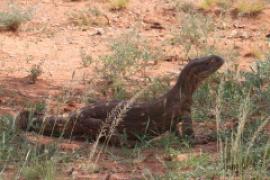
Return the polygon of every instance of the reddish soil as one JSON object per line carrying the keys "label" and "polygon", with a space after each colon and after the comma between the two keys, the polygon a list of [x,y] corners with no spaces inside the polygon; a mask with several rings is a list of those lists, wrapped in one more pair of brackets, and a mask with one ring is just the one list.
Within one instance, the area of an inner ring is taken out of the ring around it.
{"label": "reddish soil", "polygon": [[[131,0],[127,8],[119,11],[111,11],[106,0],[93,1],[43,0],[20,0],[16,2],[22,7],[34,9],[33,19],[23,24],[17,33],[4,31],[0,31],[0,115],[9,114],[16,115],[18,111],[36,102],[45,102],[49,105],[52,112],[68,112],[84,105],[79,100],[85,90],[91,89],[88,84],[96,72],[95,66],[98,62],[98,56],[110,53],[109,46],[113,39],[118,38],[134,29],[150,44],[152,49],[157,49],[165,56],[179,56],[177,60],[172,62],[162,61],[147,67],[146,71],[149,75],[156,76],[172,72],[178,72],[184,59],[183,47],[163,43],[172,37],[172,32],[180,26],[184,16],[182,12],[174,10],[168,0]],[[235,18],[229,15],[221,18],[211,12],[206,14],[214,18],[217,29],[211,36],[217,39],[216,48],[224,52],[227,64],[236,63],[243,69],[249,69],[250,64],[258,58],[256,54],[263,54],[269,49],[270,45],[265,36],[270,33],[270,5],[262,13],[255,17],[241,17]],[[121,163],[108,158],[104,153],[97,165],[101,171],[90,174],[88,170],[83,170],[82,166],[85,162],[78,161],[71,164],[59,179],[63,179],[73,175],[79,179],[128,179],[132,177],[141,179],[147,170],[155,174],[162,174],[166,171],[164,153],[157,150],[142,153],[143,158],[130,163]],[[89,8],[97,8],[109,18],[110,24],[102,27],[88,27],[84,29],[78,26],[73,26],[68,19],[70,13],[76,11],[83,10]],[[42,73],[35,84],[28,84],[27,79],[31,66],[42,62]],[[88,144],[81,142],[69,142],[63,139],[58,146],[64,151],[74,151],[82,148],[89,149],[92,147],[84,148]],[[80,53],[81,47],[96,60],[88,67],[83,67]],[[194,152],[206,151],[216,153],[216,144],[211,144],[196,146]],[[56,140],[52,138],[29,135],[30,141],[46,144]],[[63,94],[67,88],[73,97],[68,101],[58,104],[55,99]],[[230,60],[229,55],[233,50],[240,54],[234,61]],[[0,5],[0,11],[5,9],[9,0],[1,0]],[[201,128],[197,128],[198,133]]]}

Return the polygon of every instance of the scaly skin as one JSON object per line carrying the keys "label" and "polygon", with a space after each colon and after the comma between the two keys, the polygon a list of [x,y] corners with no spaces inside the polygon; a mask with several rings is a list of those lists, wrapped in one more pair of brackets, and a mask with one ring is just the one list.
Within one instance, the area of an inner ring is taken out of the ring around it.
{"label": "scaly skin", "polygon": [[[121,121],[116,128],[116,132],[120,134],[126,133],[128,139],[136,139],[137,135],[142,134],[147,134],[152,136],[156,136],[169,130],[173,131],[177,131],[177,125],[181,120],[182,124],[182,135],[194,137],[194,132],[192,126],[191,114],[192,96],[194,92],[198,87],[202,81],[218,70],[223,65],[224,61],[221,57],[212,55],[191,60],[184,68],[180,74],[174,87],[158,99],[148,102],[134,103],[136,104],[131,105]],[[43,114],[33,113],[34,118],[30,118],[30,111],[23,111],[16,117],[16,124],[18,128],[26,130],[31,130],[39,132],[42,126],[42,134],[46,135],[61,134],[66,137],[86,135],[95,138],[98,134],[102,125],[106,119],[108,115],[120,102],[124,104],[128,101],[112,101],[108,102],[92,104],[81,109],[75,112],[70,113],[68,117],[58,116],[54,116],[44,117]],[[32,123],[29,127],[29,119],[31,119]]]}

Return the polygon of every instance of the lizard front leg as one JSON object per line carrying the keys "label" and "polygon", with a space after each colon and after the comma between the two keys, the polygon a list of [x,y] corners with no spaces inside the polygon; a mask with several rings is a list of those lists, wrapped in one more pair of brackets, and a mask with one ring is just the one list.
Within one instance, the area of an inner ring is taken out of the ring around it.
{"label": "lizard front leg", "polygon": [[192,125],[191,113],[191,109],[189,108],[187,109],[185,109],[182,113],[181,117],[182,125],[182,134],[183,138],[184,136],[188,137],[193,138],[195,137]]}

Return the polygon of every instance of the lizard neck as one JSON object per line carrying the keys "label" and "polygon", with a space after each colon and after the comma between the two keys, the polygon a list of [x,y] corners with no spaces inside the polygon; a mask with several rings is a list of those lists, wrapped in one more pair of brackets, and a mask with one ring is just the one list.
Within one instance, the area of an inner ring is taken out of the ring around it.
{"label": "lizard neck", "polygon": [[177,80],[176,84],[175,85],[172,89],[167,92],[163,98],[167,98],[166,99],[168,105],[177,104],[183,104],[183,103],[188,106],[188,105],[192,103],[192,96],[195,91],[199,85],[200,83],[200,81],[196,74],[192,73],[193,72],[189,69],[185,68],[181,73]]}

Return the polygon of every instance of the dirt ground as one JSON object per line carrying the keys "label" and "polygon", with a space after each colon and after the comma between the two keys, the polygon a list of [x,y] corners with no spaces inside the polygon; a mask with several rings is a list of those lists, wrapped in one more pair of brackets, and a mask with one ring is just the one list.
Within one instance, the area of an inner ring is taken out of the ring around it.
{"label": "dirt ground", "polygon": [[[45,101],[53,107],[55,104],[54,99],[66,89],[72,89],[74,97],[79,96],[89,87],[87,83],[96,72],[95,65],[99,56],[110,52],[109,45],[112,41],[134,30],[151,45],[152,49],[157,49],[165,56],[178,56],[177,61],[160,61],[146,68],[148,74],[157,76],[171,72],[178,72],[184,59],[184,53],[181,47],[163,43],[172,36],[172,32],[181,26],[182,17],[173,7],[170,0],[130,0],[127,8],[117,11],[112,11],[108,2],[104,0],[97,1],[91,0],[87,1],[49,0],[15,0],[17,4],[25,8],[34,8],[33,18],[21,26],[18,32],[0,31],[0,115],[9,114],[15,115],[22,109],[35,102]],[[203,14],[211,16],[215,21],[216,30],[212,35],[218,38],[217,47],[229,54],[234,50],[240,54],[234,61],[229,59],[229,55],[224,57],[227,64],[235,63],[248,70],[251,63],[257,59],[256,52],[263,53],[269,50],[270,45],[265,36],[270,33],[270,6],[267,6],[257,17],[235,17],[227,15],[221,19],[216,13],[216,9]],[[143,158],[132,163],[132,166],[114,161],[104,155],[98,164],[104,171],[96,173],[91,173],[81,170],[80,162],[74,162],[59,179],[63,179],[75,174],[78,179],[119,179],[142,178],[142,173],[147,169],[158,174],[163,174],[166,170],[163,164],[164,154],[155,149],[144,152]],[[70,13],[93,7],[99,9],[109,20],[109,24],[84,28],[72,25],[69,20]],[[42,63],[42,74],[34,85],[27,83],[27,76],[32,65]],[[63,141],[60,145],[64,151],[72,151],[84,147],[87,143]],[[80,53],[82,48],[96,60],[88,67],[83,67]],[[75,97],[74,101],[65,102],[59,111],[68,112],[84,105],[77,102]],[[194,153],[205,151],[216,152],[216,143],[210,143],[205,145],[195,146]],[[48,143],[55,140],[47,137],[34,137],[28,136],[33,139],[39,138],[39,142]],[[0,10],[5,10],[9,0],[1,0],[0,5]],[[155,28],[156,23],[163,28]],[[225,65],[223,69],[229,67]]]}

